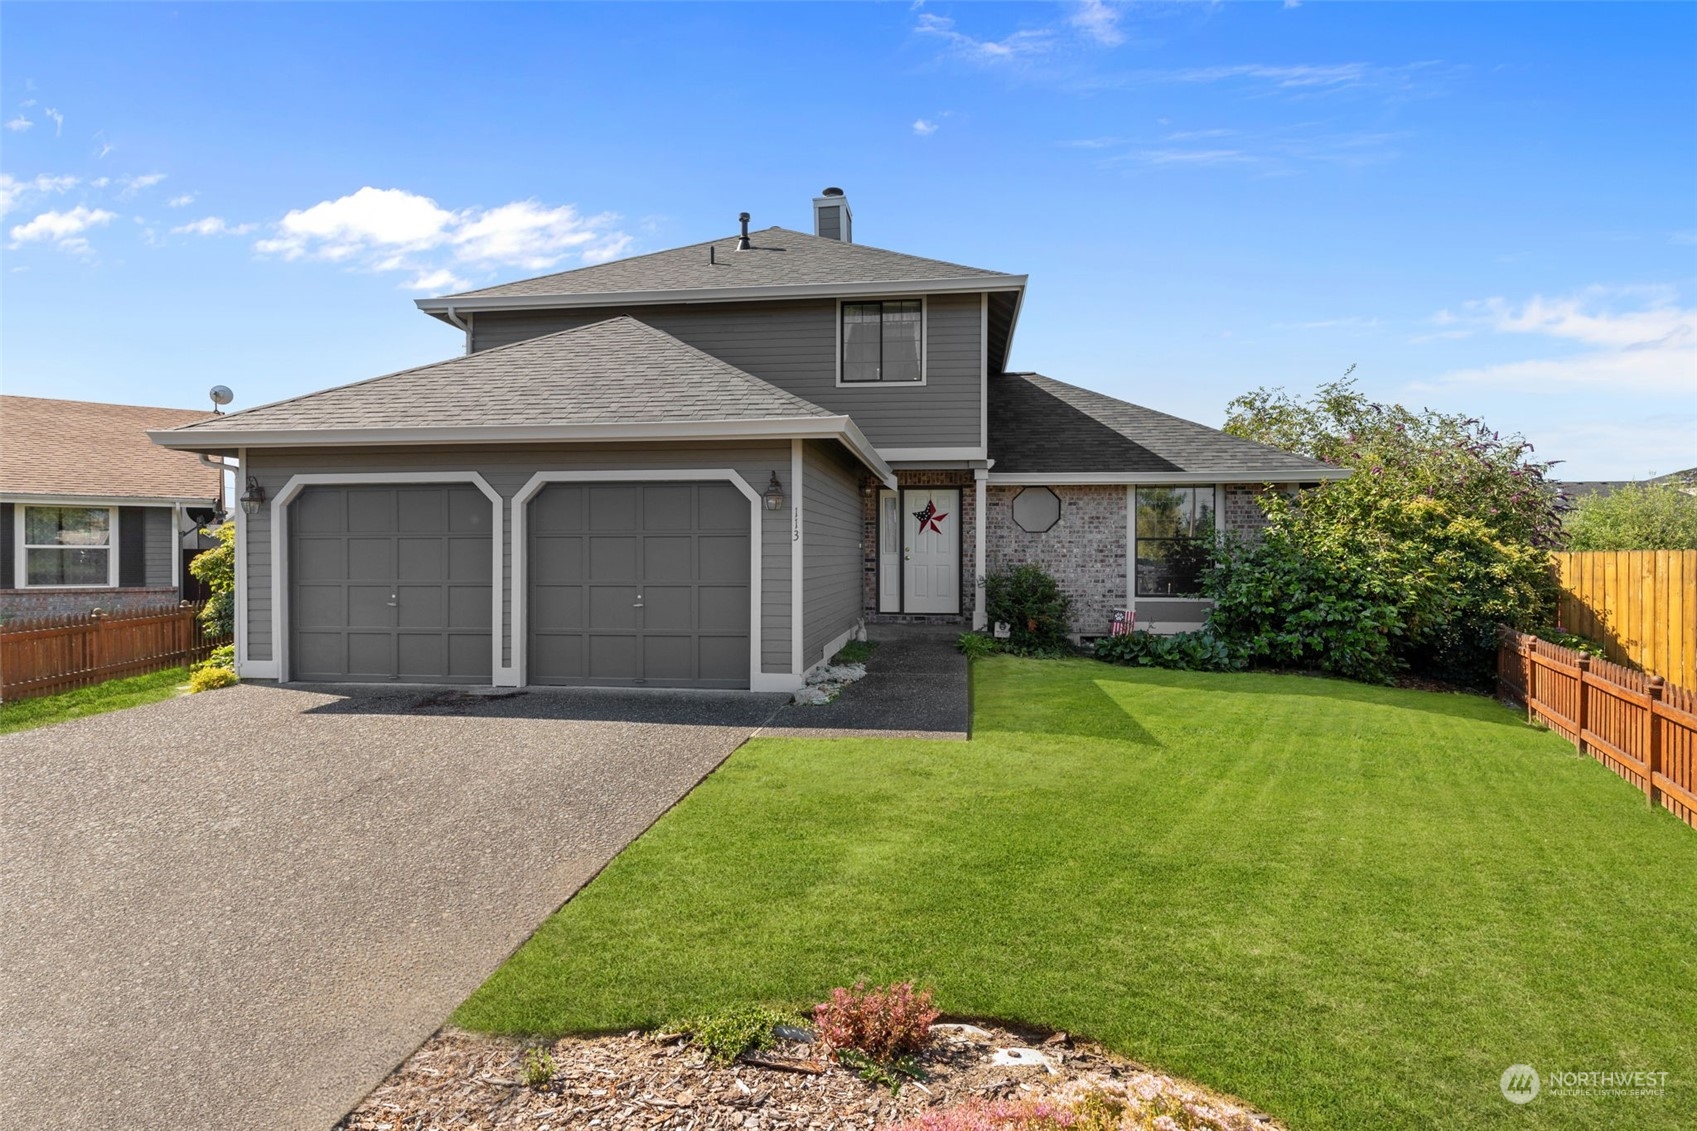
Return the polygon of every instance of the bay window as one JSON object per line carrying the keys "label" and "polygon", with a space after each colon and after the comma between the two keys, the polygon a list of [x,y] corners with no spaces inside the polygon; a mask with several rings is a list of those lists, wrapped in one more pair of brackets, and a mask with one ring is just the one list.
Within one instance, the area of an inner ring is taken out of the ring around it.
{"label": "bay window", "polygon": [[19,549],[22,556],[22,582],[25,587],[115,587],[114,510],[100,506],[19,506]]}
{"label": "bay window", "polygon": [[1208,562],[1209,546],[1208,539],[1215,525],[1215,488],[1211,486],[1194,487],[1178,486],[1136,488],[1136,595],[1140,597],[1196,597],[1201,595],[1201,579]]}
{"label": "bay window", "polygon": [[845,302],[841,308],[841,383],[899,382],[916,383],[923,380],[921,336],[923,312],[921,299]]}

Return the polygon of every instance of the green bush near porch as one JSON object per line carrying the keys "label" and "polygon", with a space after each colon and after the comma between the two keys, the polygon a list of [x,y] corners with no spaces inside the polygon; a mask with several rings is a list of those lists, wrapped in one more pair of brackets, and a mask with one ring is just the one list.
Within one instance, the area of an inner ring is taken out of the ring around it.
{"label": "green bush near porch", "polygon": [[[1697,835],[1599,765],[1491,700],[1284,675],[1187,673],[997,656],[974,662],[975,728],[972,742],[763,739],[749,743],[552,918],[453,1018],[471,1028],[529,1034],[628,1029],[748,1003],[801,1007],[856,979],[929,983],[946,1012],[1064,1029],[1245,1098],[1299,1129],[1689,1128],[1697,1101]],[[1522,1109],[1503,1100],[1498,1078],[1517,1062],[1550,1071],[1666,1071],[1667,1094],[1637,1099],[1544,1095]]]}

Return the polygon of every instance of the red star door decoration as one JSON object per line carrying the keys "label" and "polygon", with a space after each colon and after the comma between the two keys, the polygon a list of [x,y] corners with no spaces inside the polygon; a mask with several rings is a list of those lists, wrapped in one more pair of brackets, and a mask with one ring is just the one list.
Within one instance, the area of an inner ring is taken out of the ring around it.
{"label": "red star door decoration", "polygon": [[929,532],[941,534],[940,522],[947,517],[947,514],[938,512],[935,506],[934,500],[930,500],[922,510],[913,513],[918,523],[918,533],[922,534]]}

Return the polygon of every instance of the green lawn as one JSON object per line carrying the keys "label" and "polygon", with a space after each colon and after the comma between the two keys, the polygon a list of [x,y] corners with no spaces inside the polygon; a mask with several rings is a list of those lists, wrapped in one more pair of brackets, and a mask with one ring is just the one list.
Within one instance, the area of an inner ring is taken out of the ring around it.
{"label": "green lawn", "polygon": [[58,723],[71,719],[173,698],[190,677],[188,669],[179,667],[135,677],[113,680],[61,694],[0,704],[0,734]]}
{"label": "green lawn", "polygon": [[[1488,700],[1289,676],[1188,674],[998,657],[975,665],[976,732],[971,742],[758,739],[742,749],[550,921],[455,1014],[469,1028],[526,1033],[624,1029],[734,1002],[810,1003],[836,983],[913,978],[934,985],[948,1013],[1060,1027],[1249,1100],[1300,1128],[1688,1128],[1697,1123],[1697,835],[1565,742]],[[1518,1061],[1549,1071],[1667,1071],[1665,1098],[1542,1096],[1524,1108],[1503,1101],[1498,1077]]]}

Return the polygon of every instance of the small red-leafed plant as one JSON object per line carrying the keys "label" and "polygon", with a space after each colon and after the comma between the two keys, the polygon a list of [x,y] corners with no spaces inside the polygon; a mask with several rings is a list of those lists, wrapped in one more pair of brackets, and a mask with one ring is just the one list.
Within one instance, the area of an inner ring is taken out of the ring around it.
{"label": "small red-leafed plant", "polygon": [[862,981],[849,988],[833,988],[829,1001],[814,1006],[814,1018],[821,1041],[834,1051],[852,1050],[879,1064],[892,1064],[918,1053],[928,1041],[929,1029],[940,1013],[933,1006],[932,990],[916,990],[910,981],[868,989]]}

